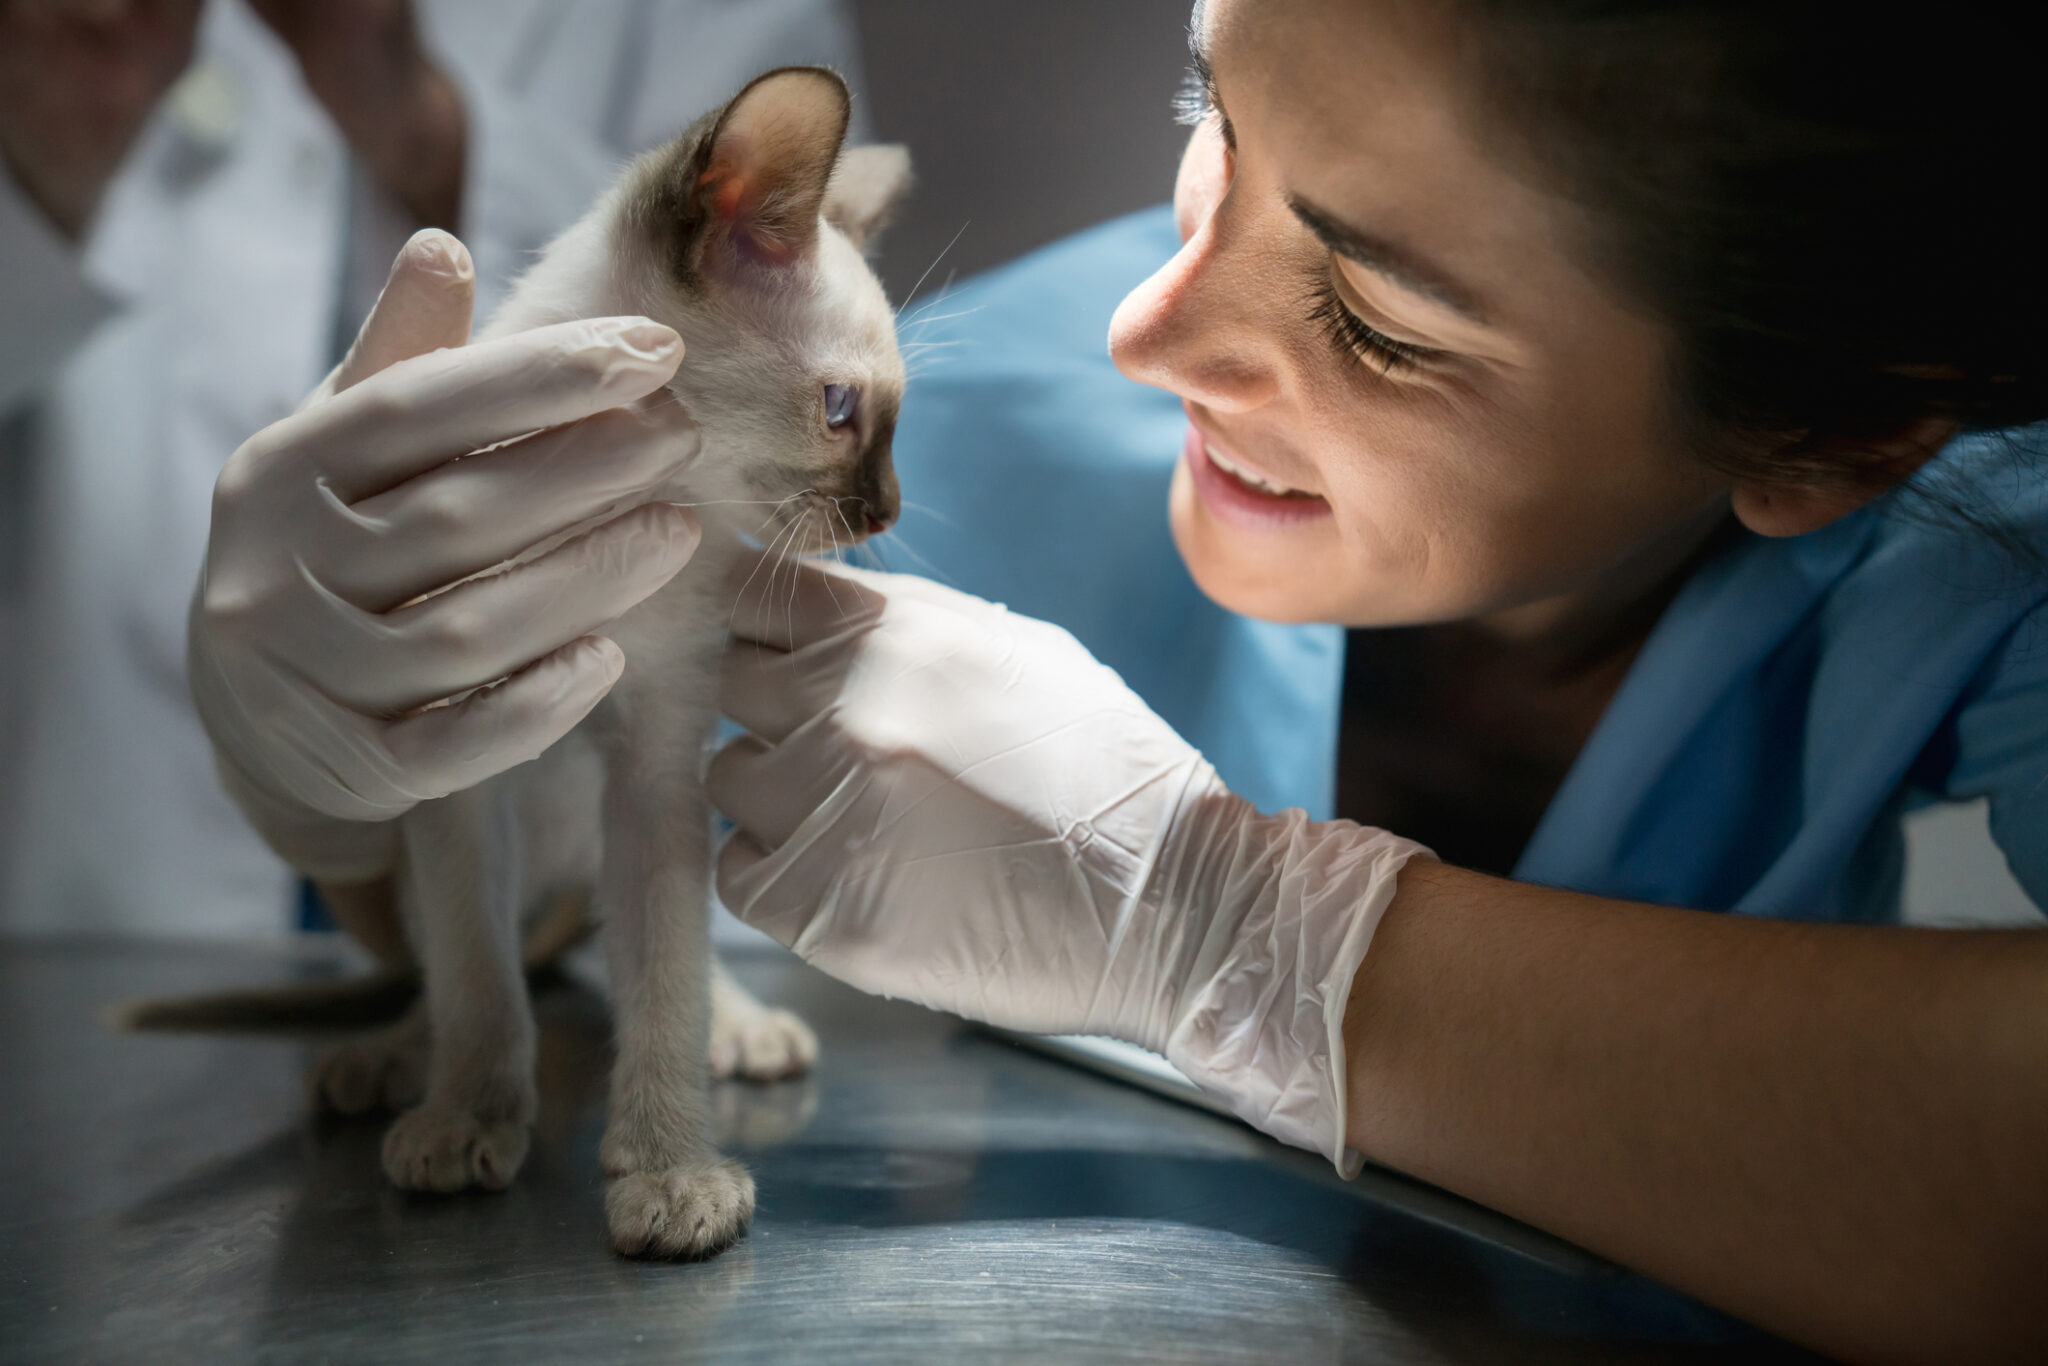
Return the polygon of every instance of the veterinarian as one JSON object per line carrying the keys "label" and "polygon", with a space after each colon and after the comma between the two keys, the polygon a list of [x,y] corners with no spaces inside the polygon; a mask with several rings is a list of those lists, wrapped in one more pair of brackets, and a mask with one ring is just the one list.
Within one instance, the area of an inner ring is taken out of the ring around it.
{"label": "veterinarian", "polygon": [[[474,275],[483,311],[532,252],[579,215],[626,155],[664,139],[766,65],[817,60],[851,71],[857,62],[852,22],[837,0],[665,0],[639,5],[577,5],[546,0],[322,0],[0,0],[0,632],[0,932],[268,935],[295,923],[299,879],[249,828],[224,793],[186,686],[186,610],[207,538],[212,487],[226,452],[293,409],[337,359],[408,236],[423,223],[460,229],[475,259],[427,252],[425,270]],[[435,346],[463,340],[467,321],[435,334]]]}
{"label": "veterinarian", "polygon": [[[734,614],[756,645],[731,665],[727,710],[751,732],[715,761],[712,796],[740,826],[721,857],[720,892],[737,913],[852,985],[1023,1030],[1107,1034],[1157,1049],[1255,1125],[1350,1168],[1371,1158],[1502,1209],[1782,1333],[1851,1359],[1955,1361],[2047,1358],[2048,933],[1896,929],[1903,810],[1928,800],[1988,799],[1992,835],[2035,904],[2048,907],[2048,483],[2045,259],[2033,210],[2043,119],[2032,80],[1983,5],[1897,23],[1820,4],[1207,2],[1195,29],[1205,98],[1176,187],[1177,255],[1152,221],[1126,224],[947,302],[1006,357],[939,371],[907,404],[933,432],[898,442],[902,485],[989,542],[1042,542],[1036,573],[954,577],[1024,607],[1091,565],[1095,599],[1149,591],[1088,539],[1143,538],[1148,524],[1073,459],[1092,423],[1183,446],[1168,500],[1173,544],[1204,595],[1251,618],[1355,626],[1336,741],[1338,821],[1260,808],[1069,633],[922,579],[826,577]],[[1177,395],[1183,412],[1163,415],[1032,349],[1049,298],[1068,311],[1132,255],[1154,263],[1114,313],[1109,347],[1123,375]],[[1042,454],[980,477],[993,494],[963,505],[933,471],[1011,442]],[[1174,669],[1205,647],[1135,618],[1090,643],[1132,657],[1132,634]],[[1259,709],[1228,693],[1221,723],[1182,708],[1193,728],[1261,732]]]}
{"label": "veterinarian", "polygon": [[[2032,203],[2040,118],[2025,45],[1991,38],[1988,5],[1892,28],[1826,5],[1210,0],[1195,23],[1202,93],[1170,217],[1144,214],[1055,248],[962,292],[952,333],[984,342],[914,387],[896,446],[904,487],[958,526],[935,560],[976,596],[924,579],[814,571],[740,607],[726,707],[751,732],[715,760],[713,794],[739,826],[721,856],[720,890],[735,911],[853,985],[1019,1029],[1111,1034],[1159,1050],[1255,1124],[1349,1169],[1373,1159],[1505,1210],[1782,1333],[1851,1358],[2039,1358],[2048,1227],[2048,936],[1896,929],[1902,811],[1919,801],[1981,799],[2015,877],[2048,903],[2048,492],[2032,425],[2048,417],[2043,264]],[[649,508],[637,566],[592,589],[562,646],[484,658],[458,641],[374,642],[382,657],[460,686],[512,678],[425,726],[352,711],[333,641],[290,629],[294,589],[274,590],[268,629],[198,618],[194,644],[218,666],[201,699],[253,815],[312,865],[376,867],[378,817],[524,758],[578,720],[622,667],[601,615],[678,569],[689,528]],[[449,389],[378,377],[383,361],[429,348],[468,303],[445,238],[404,257],[344,376],[374,397],[320,407],[330,444],[286,443],[302,477],[224,489],[213,563],[286,555],[285,510],[379,421],[460,419]],[[674,355],[624,324],[579,338],[585,372],[559,381],[565,414],[657,384]],[[503,344],[474,361],[497,382],[535,356]],[[410,587],[445,582],[455,566],[410,560]]]}

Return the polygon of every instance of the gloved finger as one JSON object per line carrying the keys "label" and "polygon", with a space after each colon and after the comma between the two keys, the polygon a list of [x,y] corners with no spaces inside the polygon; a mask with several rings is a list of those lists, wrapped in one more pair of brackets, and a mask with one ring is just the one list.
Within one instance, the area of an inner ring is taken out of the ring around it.
{"label": "gloved finger", "polygon": [[767,846],[780,846],[845,780],[847,763],[821,757],[822,745],[771,745],[752,737],[741,737],[727,744],[714,757],[707,770],[706,793],[712,804],[758,841]]}
{"label": "gloved finger", "polygon": [[715,883],[721,902],[741,920],[768,934],[786,947],[792,947],[807,925],[807,921],[790,915],[764,895],[763,865],[771,858],[771,851],[743,831],[735,831],[726,839],[716,856]]}
{"label": "gloved finger", "polygon": [[[705,788],[706,799],[742,831],[758,830],[759,820],[748,808],[758,805],[749,792],[752,771],[770,746],[754,737],[739,737],[720,748],[707,766]],[[779,842],[762,833],[760,837],[772,843]]]}
{"label": "gloved finger", "polygon": [[1006,604],[988,600],[915,574],[885,572],[840,565],[835,572],[896,601],[909,600],[950,613],[1021,640],[1031,640],[1046,647],[1086,651],[1067,629],[1053,622],[1011,612]]}
{"label": "gloved finger", "polygon": [[[851,634],[808,647],[800,656],[743,641],[732,642],[721,661],[721,708],[723,713],[751,733],[775,744],[830,704],[841,692],[848,667],[858,651],[858,639]],[[830,649],[836,659],[819,654]]]}
{"label": "gloved finger", "polygon": [[665,404],[650,410],[619,408],[439,467],[349,508],[333,500],[326,509],[355,534],[312,538],[302,557],[322,583],[357,606],[379,613],[507,561],[551,537],[597,519],[607,519],[649,499],[692,461],[701,445],[698,429],[679,405]]}
{"label": "gloved finger", "polygon": [[873,590],[816,562],[786,559],[762,552],[748,552],[739,557],[729,578],[734,595],[729,616],[733,637],[787,651],[822,637],[862,625],[880,614],[885,600]]}
{"label": "gloved finger", "polygon": [[509,439],[584,418],[650,394],[671,378],[682,356],[682,341],[672,329],[641,317],[569,321],[411,358],[389,366],[336,396],[267,428],[238,452],[223,482],[266,474],[289,478],[319,476],[350,504],[390,488],[435,465]]}
{"label": "gloved finger", "polygon": [[770,583],[770,570],[756,572],[754,566],[770,558],[759,554],[736,563],[732,579],[735,586],[734,635],[776,648],[793,649],[867,619],[891,598],[912,600],[985,622],[992,615],[1009,618],[1007,607],[918,575],[865,569],[837,563],[807,562],[808,573],[792,595],[786,573],[778,584]]}
{"label": "gloved finger", "polygon": [[406,774],[424,800],[460,791],[541,754],[583,719],[614,686],[626,665],[623,653],[615,643],[603,637],[581,637],[550,653],[517,674],[448,706],[428,709],[386,726],[383,740],[399,774]]}
{"label": "gloved finger", "polygon": [[397,255],[382,291],[348,352],[323,387],[329,394],[342,392],[392,364],[440,349],[461,346],[468,341],[473,316],[475,269],[467,248],[452,234],[430,227],[414,234]]}
{"label": "gloved finger", "polygon": [[354,642],[336,641],[333,617],[319,616],[304,627],[310,636],[290,652],[327,694],[360,711],[381,715],[405,712],[510,675],[574,639],[604,626],[660,588],[685,565],[700,538],[696,520],[688,511],[669,504],[649,504],[576,537],[530,563],[467,582],[410,607],[380,617],[334,602],[342,620],[358,634]]}
{"label": "gloved finger", "polygon": [[866,569],[848,565],[839,565],[833,570],[841,577],[884,596],[907,598],[949,610],[977,616],[992,612],[1007,613],[1007,607],[917,574]]}

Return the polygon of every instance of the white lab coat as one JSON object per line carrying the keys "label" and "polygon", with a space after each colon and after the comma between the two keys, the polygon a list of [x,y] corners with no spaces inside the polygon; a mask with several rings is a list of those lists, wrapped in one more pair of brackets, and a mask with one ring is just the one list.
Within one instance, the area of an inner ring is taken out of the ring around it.
{"label": "white lab coat", "polygon": [[[289,927],[295,879],[249,830],[220,789],[184,683],[185,612],[206,543],[210,488],[222,461],[251,433],[289,413],[331,364],[408,230],[394,206],[351,169],[346,147],[302,85],[290,55],[239,2],[213,0],[204,17],[194,66],[149,124],[113,185],[82,253],[59,237],[0,169],[0,913],[0,932],[271,935]],[[423,35],[464,91],[469,137],[461,230],[478,263],[481,320],[527,255],[578,215],[628,154],[661,141],[762,69],[790,62],[826,62],[856,79],[856,38],[840,0],[419,0]]]}

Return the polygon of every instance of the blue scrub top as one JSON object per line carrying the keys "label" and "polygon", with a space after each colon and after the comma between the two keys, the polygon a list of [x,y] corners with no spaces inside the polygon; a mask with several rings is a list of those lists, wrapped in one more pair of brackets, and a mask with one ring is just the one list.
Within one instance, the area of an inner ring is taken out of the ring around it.
{"label": "blue scrub top", "polygon": [[[1925,801],[1989,798],[1991,832],[2036,906],[2048,906],[2048,567],[2026,564],[1972,530],[1905,515],[1908,506],[1890,498],[1809,536],[1780,541],[1744,535],[1698,570],[1664,614],[1524,850],[1515,877],[1617,897],[1786,917],[1869,922],[1896,918],[1903,856],[1900,816]],[[904,311],[900,324],[913,377],[894,447],[906,503],[901,528],[878,546],[887,567],[921,573],[1067,627],[1209,757],[1232,787],[1264,808],[1331,813],[1344,642],[1340,627],[1258,624],[1220,609],[1194,587],[1169,537],[1166,496],[1185,425],[1175,397],[1122,379],[1105,354],[1109,318],[1120,298],[1178,249],[1170,212],[1161,208],[1109,223]],[[2023,435],[1956,441],[1915,482],[1943,486],[2048,551],[2048,464],[2011,459],[2013,441],[2048,447],[2036,428]]]}

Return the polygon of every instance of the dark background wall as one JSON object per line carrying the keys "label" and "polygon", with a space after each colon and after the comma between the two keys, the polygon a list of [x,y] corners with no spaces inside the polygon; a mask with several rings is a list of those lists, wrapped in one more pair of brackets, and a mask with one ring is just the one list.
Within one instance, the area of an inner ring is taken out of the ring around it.
{"label": "dark background wall", "polygon": [[893,297],[899,301],[958,231],[960,235],[924,288],[934,291],[950,272],[970,274],[1085,226],[1169,198],[1183,130],[1172,121],[1171,101],[1186,65],[1186,30],[1191,0],[1038,0],[1000,5],[981,0],[853,0],[864,52],[869,122],[877,139],[909,144],[919,178],[916,193],[882,243],[880,268]]}

